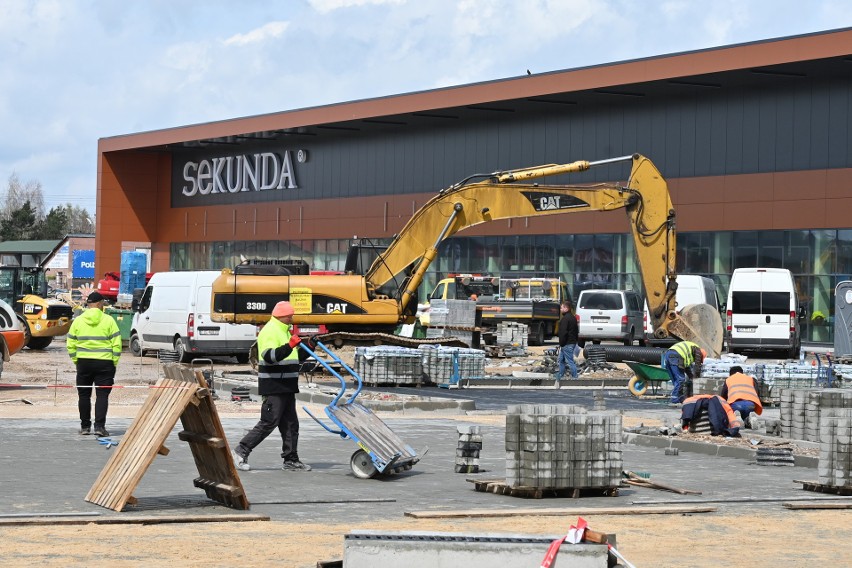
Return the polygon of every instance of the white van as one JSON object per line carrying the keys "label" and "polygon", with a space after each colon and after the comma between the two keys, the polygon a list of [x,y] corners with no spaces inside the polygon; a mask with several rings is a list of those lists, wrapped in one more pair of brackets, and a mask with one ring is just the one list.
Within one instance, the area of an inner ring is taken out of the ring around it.
{"label": "white van", "polygon": [[[678,286],[675,297],[675,311],[680,312],[686,305],[705,303],[712,306],[718,313],[720,307],[716,285],[711,278],[698,275],[681,274],[677,276]],[[649,341],[653,339],[653,328],[648,308],[647,301],[644,306],[645,314],[645,333]],[[660,343],[660,340],[652,340],[656,344]],[[664,342],[672,343],[672,341],[662,340]]]}
{"label": "white van", "polygon": [[800,346],[800,328],[798,320],[801,314],[799,307],[793,276],[789,270],[773,268],[739,268],[734,271],[731,280],[726,307],[726,336],[729,352],[737,353],[747,350],[767,351],[774,350],[783,350],[791,358],[798,357]]}
{"label": "white van", "polygon": [[235,357],[239,363],[248,363],[249,351],[256,338],[257,326],[246,324],[225,324],[213,322],[210,317],[212,298],[212,283],[220,275],[220,271],[188,271],[184,272],[162,272],[154,274],[146,287],[133,316],[129,345],[131,353],[138,356],[152,350],[175,350],[181,362],[187,362],[196,356],[222,355]]}

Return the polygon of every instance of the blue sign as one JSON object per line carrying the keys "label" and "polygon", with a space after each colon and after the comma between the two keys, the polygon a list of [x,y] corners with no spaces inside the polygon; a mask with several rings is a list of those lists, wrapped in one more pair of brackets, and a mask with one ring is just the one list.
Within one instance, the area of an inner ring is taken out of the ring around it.
{"label": "blue sign", "polygon": [[73,250],[72,277],[76,279],[79,278],[94,279],[95,275],[95,250]]}

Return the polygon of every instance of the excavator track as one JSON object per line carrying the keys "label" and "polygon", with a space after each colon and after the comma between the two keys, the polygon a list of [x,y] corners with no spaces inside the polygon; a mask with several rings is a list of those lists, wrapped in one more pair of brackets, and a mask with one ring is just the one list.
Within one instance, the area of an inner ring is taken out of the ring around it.
{"label": "excavator track", "polygon": [[454,337],[417,339],[404,337],[391,334],[376,332],[332,332],[314,336],[319,341],[327,345],[339,348],[345,345],[366,346],[388,345],[413,348],[417,348],[422,345],[435,345],[453,347],[470,347],[467,343]]}

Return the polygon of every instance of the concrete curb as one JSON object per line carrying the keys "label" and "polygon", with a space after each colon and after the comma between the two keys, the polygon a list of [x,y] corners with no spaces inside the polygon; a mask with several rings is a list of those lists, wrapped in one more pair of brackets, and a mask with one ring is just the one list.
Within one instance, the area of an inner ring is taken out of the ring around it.
{"label": "concrete curb", "polygon": [[[465,414],[470,411],[476,411],[475,401],[471,400],[419,397],[408,400],[404,398],[400,400],[372,400],[359,397],[358,402],[365,407],[374,411],[387,412],[417,413],[426,412],[444,414]],[[295,395],[298,402],[327,405],[334,399],[335,395],[313,389],[305,388]],[[236,381],[217,377],[216,382],[220,397],[230,396],[230,389],[235,386],[248,386],[252,397],[256,399],[258,395],[256,382]]]}
{"label": "concrete curb", "polygon": [[[756,450],[719,444],[713,444],[680,439],[676,437],[660,436],[652,436],[625,432],[622,436],[623,443],[644,447],[650,447],[663,449],[668,448],[676,448],[681,452],[688,452],[720,457],[726,457],[738,459],[745,459],[751,461],[756,461]],[[798,456],[794,456],[796,466],[817,469],[819,459],[812,456]]]}

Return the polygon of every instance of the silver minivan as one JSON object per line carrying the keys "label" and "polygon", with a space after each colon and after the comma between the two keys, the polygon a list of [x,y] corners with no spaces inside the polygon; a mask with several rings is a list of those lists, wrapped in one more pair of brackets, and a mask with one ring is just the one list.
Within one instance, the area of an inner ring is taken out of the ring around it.
{"label": "silver minivan", "polygon": [[616,290],[582,290],[577,301],[576,313],[579,326],[579,340],[581,344],[590,341],[597,344],[604,340],[615,340],[631,346],[636,339],[644,346],[644,321],[643,298],[636,291]]}

